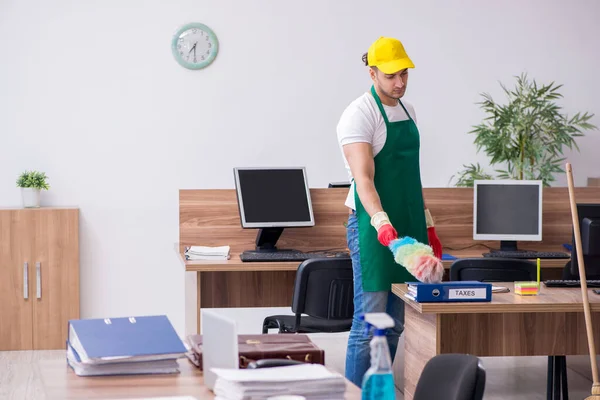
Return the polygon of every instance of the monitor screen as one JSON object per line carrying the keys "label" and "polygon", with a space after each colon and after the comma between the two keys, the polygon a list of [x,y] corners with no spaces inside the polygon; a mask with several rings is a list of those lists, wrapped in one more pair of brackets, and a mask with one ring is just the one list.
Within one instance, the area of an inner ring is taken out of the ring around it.
{"label": "monitor screen", "polygon": [[487,181],[475,181],[474,190],[474,240],[521,240],[540,241],[542,234],[542,181],[525,181],[489,180]]}
{"label": "monitor screen", "polygon": [[235,168],[234,173],[242,226],[248,228],[314,226],[314,220],[309,189],[304,168]]}

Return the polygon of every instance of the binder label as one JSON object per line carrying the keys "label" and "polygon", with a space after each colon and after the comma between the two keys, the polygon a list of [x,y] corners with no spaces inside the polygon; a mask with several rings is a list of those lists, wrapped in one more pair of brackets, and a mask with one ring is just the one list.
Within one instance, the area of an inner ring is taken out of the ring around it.
{"label": "binder label", "polygon": [[462,289],[449,289],[449,299],[486,299],[486,288],[464,288]]}

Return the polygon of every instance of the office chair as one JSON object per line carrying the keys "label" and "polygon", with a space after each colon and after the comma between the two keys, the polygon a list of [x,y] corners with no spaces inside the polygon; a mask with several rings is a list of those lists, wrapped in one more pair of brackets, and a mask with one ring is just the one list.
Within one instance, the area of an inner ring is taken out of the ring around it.
{"label": "office chair", "polygon": [[[482,258],[466,258],[455,261],[450,268],[450,281],[459,281],[472,280],[486,282],[537,281],[537,267],[534,262],[524,259]],[[558,399],[562,388],[563,399],[568,400],[568,394],[566,356],[561,355],[559,356],[548,356],[547,387],[548,394],[554,392]]]}
{"label": "office chair", "polygon": [[337,257],[335,258],[320,258],[304,260],[298,267],[294,285],[294,291],[292,299],[292,310],[295,315],[276,315],[266,317],[263,322],[263,333],[268,333],[268,329],[278,328],[279,333],[302,333],[335,332],[350,331],[354,309],[353,273],[351,257]]}
{"label": "office chair", "polygon": [[537,265],[531,261],[523,259],[485,258],[463,258],[455,261],[450,268],[450,281],[475,281],[496,282],[537,281]]}
{"label": "office chair", "polygon": [[485,370],[477,357],[464,354],[443,354],[432,357],[428,362],[423,370],[416,387],[414,396],[414,400],[482,400],[485,388],[486,378]]}

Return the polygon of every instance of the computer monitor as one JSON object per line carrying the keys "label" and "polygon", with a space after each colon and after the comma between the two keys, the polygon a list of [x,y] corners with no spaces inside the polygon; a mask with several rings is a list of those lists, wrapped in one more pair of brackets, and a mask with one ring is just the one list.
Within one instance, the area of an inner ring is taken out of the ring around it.
{"label": "computer monitor", "polygon": [[532,180],[475,180],[474,185],[474,212],[473,235],[474,240],[500,240],[500,251],[519,251],[517,247],[517,241],[542,241],[542,181]]}
{"label": "computer monitor", "polygon": [[277,249],[276,244],[285,227],[309,227],[315,225],[310,194],[305,167],[254,168],[234,168],[234,177],[241,222],[242,227],[258,229],[255,251],[259,252],[270,251],[286,251],[292,249]]}
{"label": "computer monitor", "polygon": [[[586,277],[593,276],[596,280],[600,275],[600,204],[577,204],[577,211],[580,228],[581,243],[584,262],[585,267]],[[572,242],[571,263],[571,274],[579,277],[578,260],[575,239],[573,234]]]}

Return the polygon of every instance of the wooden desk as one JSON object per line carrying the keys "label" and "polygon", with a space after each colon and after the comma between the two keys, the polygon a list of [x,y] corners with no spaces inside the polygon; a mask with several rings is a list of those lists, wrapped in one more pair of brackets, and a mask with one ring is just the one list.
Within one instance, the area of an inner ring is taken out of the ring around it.
{"label": "wooden desk", "polygon": [[[17,359],[11,361],[12,371],[29,374],[28,379],[21,379],[14,377],[17,381],[27,385],[26,388],[11,388],[11,373],[4,377],[9,381],[4,381],[0,375],[0,382],[7,386],[0,387],[0,393],[13,393],[16,398],[43,398],[47,400],[96,399],[122,399],[176,396],[192,396],[199,400],[205,400],[214,399],[214,395],[204,386],[202,373],[188,361],[184,359],[179,360],[181,373],[169,375],[110,376],[100,377],[77,377],[66,364],[64,351],[40,351],[14,352]],[[360,400],[362,391],[354,385],[348,382],[346,400]],[[20,367],[19,359],[24,359]]]}
{"label": "wooden desk", "polygon": [[[393,292],[406,303],[404,339],[405,339],[404,394],[406,400],[413,398],[415,388],[421,373],[427,361],[437,354],[450,353],[463,353],[481,356],[536,356],[559,355],[588,355],[588,350],[581,292],[579,288],[545,288],[542,284],[539,296],[515,296],[512,283],[495,283],[495,285],[510,287],[511,293],[494,293],[492,303],[417,303],[405,297],[408,288],[405,284],[393,285]],[[590,298],[596,346],[600,346],[600,296],[593,294],[590,289]]]}
{"label": "wooden desk", "polygon": [[[297,262],[243,263],[238,256],[242,251],[253,248],[257,230],[241,228],[235,189],[197,190],[188,189],[179,191],[179,231],[178,256],[187,271],[197,272],[197,331],[200,331],[200,307],[279,307],[290,306]],[[498,247],[498,242],[473,242],[473,190],[469,188],[424,188],[425,200],[436,222],[436,230],[444,247],[444,252],[460,257],[479,257],[489,249],[483,245]],[[334,249],[338,251],[347,249],[345,224],[348,218],[348,210],[344,204],[348,189],[342,188],[310,189],[316,226],[308,228],[286,228],[278,243],[279,247],[310,251]],[[520,243],[520,247],[546,251],[564,251],[562,244],[571,242],[571,217],[567,188],[543,188],[543,242]],[[183,257],[184,247],[193,245],[219,246],[231,245],[231,259],[226,261],[185,261]],[[561,270],[568,260],[554,260],[542,261],[542,279],[560,279]],[[574,190],[578,202],[600,203],[600,187],[581,187]],[[445,268],[449,268],[453,261],[444,261]]]}

